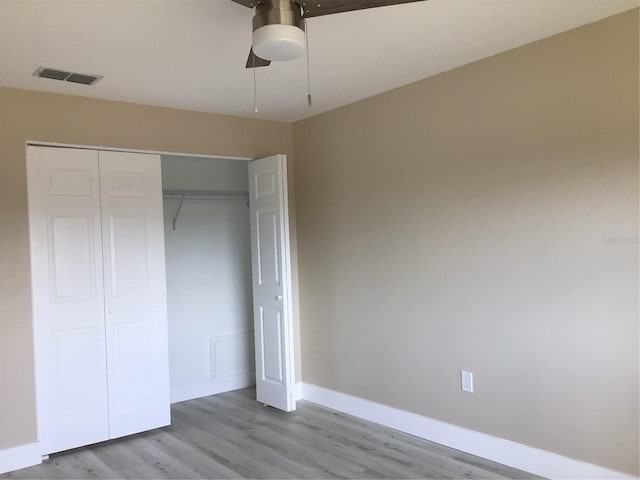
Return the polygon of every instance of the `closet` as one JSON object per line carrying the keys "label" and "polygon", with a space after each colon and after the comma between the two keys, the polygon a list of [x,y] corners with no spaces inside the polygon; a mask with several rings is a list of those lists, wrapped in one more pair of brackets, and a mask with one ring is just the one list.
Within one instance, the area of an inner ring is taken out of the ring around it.
{"label": "closet", "polygon": [[285,411],[295,410],[291,277],[286,172],[286,158],[283,154],[250,161],[224,159],[162,156],[167,267],[171,388],[171,401],[181,401],[244,387],[255,383],[257,400]]}
{"label": "closet", "polygon": [[256,384],[257,401],[287,411],[295,410],[292,309],[285,156],[279,155],[250,161],[177,157],[94,149],[29,145],[27,149],[27,167],[38,438],[44,455],[164,426],[170,424],[170,401],[182,401]]}
{"label": "closet", "polygon": [[176,402],[250,386],[255,383],[251,258],[248,170],[249,161],[219,158],[205,158],[162,155],[162,173],[167,280],[171,401]]}
{"label": "closet", "polygon": [[28,146],[27,167],[38,422],[39,439],[45,455],[170,424],[165,274],[160,163],[159,155],[94,150],[90,149]]}

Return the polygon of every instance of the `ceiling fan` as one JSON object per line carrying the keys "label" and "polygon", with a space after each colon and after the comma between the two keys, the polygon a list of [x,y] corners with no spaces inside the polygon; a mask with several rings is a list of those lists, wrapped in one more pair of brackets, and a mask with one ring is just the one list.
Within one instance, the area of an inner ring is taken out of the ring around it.
{"label": "ceiling fan", "polygon": [[253,68],[267,66],[273,61],[281,61],[294,59],[304,54],[306,47],[306,19],[312,17],[412,2],[425,0],[250,0],[231,0],[248,8],[255,8],[255,15],[253,19],[253,42],[245,68]]}

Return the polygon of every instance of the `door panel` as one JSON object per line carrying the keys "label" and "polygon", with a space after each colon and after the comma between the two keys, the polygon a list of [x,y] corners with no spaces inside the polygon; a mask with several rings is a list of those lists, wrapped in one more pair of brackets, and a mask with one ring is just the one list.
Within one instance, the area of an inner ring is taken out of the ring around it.
{"label": "door panel", "polygon": [[155,155],[100,151],[99,155],[104,259],[106,336],[108,363],[110,437],[114,438],[167,425],[170,421],[164,241],[160,168],[160,157]]}
{"label": "door panel", "polygon": [[[113,328],[114,337],[113,352],[114,364],[109,366],[113,371],[118,380],[115,393],[116,405],[119,410],[129,410],[137,408],[135,404],[152,401],[153,397],[153,353],[150,343],[146,340],[152,337],[152,320],[142,320],[144,321],[115,324]],[[137,359],[133,364],[128,360],[133,357]]]}
{"label": "door panel", "polygon": [[[93,176],[96,172],[92,165],[81,166],[77,161],[81,155],[89,155],[90,150],[77,150],[78,153],[71,153],[75,150],[67,149],[56,149],[44,147],[29,147],[31,149],[39,148],[58,152],[53,156],[60,155],[62,151],[68,157],[76,157],[75,168],[55,167],[56,162],[53,158],[47,176],[47,186],[46,195],[51,196],[74,197],[72,196],[89,197],[94,199],[98,192],[95,189],[96,185]],[[92,152],[90,156],[95,156],[96,152]]]}
{"label": "door panel", "polygon": [[283,330],[281,311],[278,309],[260,308],[261,326],[261,330],[264,344],[262,353],[263,371],[263,377],[265,381],[274,383],[281,385],[285,385],[285,378],[283,374],[283,356],[281,355]]}
{"label": "door panel", "polygon": [[279,231],[278,224],[278,211],[260,211],[256,213],[257,229],[257,241],[258,269],[258,281],[261,286],[267,285],[280,286],[281,281],[280,268],[280,253],[278,248],[280,241],[278,235]]}
{"label": "door panel", "polygon": [[286,159],[282,154],[252,161],[249,166],[250,212],[254,310],[254,319],[256,358],[256,388],[258,401],[286,411],[295,410],[293,355],[293,337],[288,233],[288,219],[286,177]]}
{"label": "door panel", "polygon": [[149,261],[147,249],[149,245],[147,234],[149,227],[147,223],[147,216],[141,211],[137,216],[122,216],[110,215],[109,219],[111,271],[111,292],[114,297],[120,297],[138,292],[143,293],[149,291]]}
{"label": "door panel", "polygon": [[[56,361],[57,382],[56,383],[58,404],[56,409],[65,423],[70,421],[81,420],[92,412],[92,406],[100,403],[100,396],[103,392],[100,387],[100,382],[93,375],[101,366],[101,360],[95,348],[100,335],[97,327],[79,328],[54,333],[54,357]],[[79,383],[79,379],[85,380]]]}
{"label": "door panel", "polygon": [[27,156],[29,216],[35,351],[39,440],[45,453],[52,453],[109,439],[108,420],[102,257],[99,197],[98,153],[88,150],[29,146]]}
{"label": "door panel", "polygon": [[51,302],[77,301],[83,298],[88,299],[95,298],[96,292],[96,271],[94,231],[94,220],[93,215],[74,216],[70,211],[66,216],[62,211],[48,217],[48,230],[50,298]]}

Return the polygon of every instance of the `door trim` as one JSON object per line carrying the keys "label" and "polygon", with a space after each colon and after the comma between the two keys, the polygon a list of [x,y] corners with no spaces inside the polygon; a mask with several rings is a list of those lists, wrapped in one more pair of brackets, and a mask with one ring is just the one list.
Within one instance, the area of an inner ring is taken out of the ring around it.
{"label": "door trim", "polygon": [[26,146],[37,146],[79,149],[97,150],[130,153],[155,154],[162,155],[181,156],[199,158],[222,159],[245,161],[251,161],[256,158],[234,156],[230,156],[203,154],[167,151],[161,150],[129,149],[125,148],[102,146],[97,145],[95,146],[76,144],[70,144],[50,142],[46,142],[34,140],[26,140]]}

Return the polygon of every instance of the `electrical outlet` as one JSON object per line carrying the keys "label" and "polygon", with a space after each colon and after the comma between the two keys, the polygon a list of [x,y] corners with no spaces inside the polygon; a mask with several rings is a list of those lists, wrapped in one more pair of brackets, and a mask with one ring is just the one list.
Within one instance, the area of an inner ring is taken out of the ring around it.
{"label": "electrical outlet", "polygon": [[473,393],[474,390],[473,385],[473,373],[468,371],[461,370],[461,390],[469,393]]}

